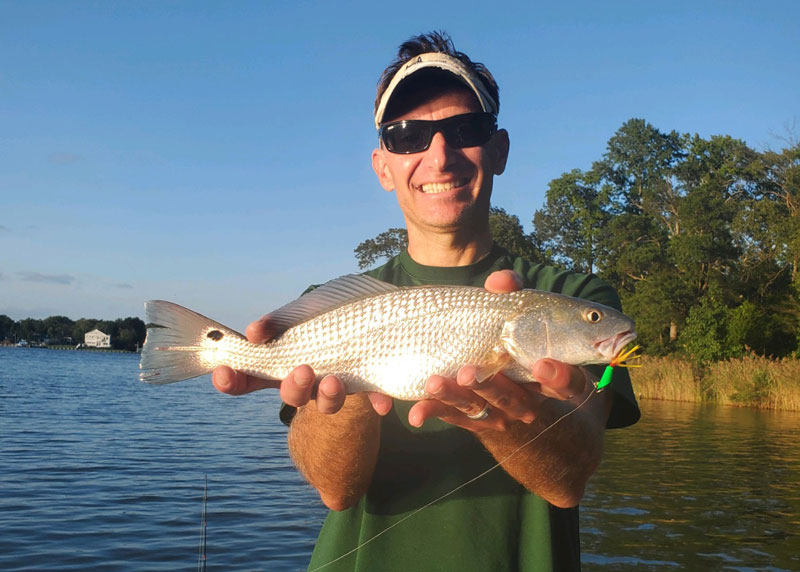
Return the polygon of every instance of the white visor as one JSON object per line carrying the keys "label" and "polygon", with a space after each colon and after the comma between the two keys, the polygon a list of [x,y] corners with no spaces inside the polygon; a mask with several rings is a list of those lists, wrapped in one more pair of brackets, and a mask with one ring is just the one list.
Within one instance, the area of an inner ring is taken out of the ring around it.
{"label": "white visor", "polygon": [[375,127],[379,130],[387,106],[392,95],[400,83],[414,73],[422,69],[431,67],[438,68],[451,73],[471,89],[476,96],[484,112],[497,114],[498,110],[496,102],[486,89],[482,81],[461,61],[447,54],[435,52],[421,54],[403,65],[394,75],[389,85],[382,95],[377,109],[375,113]]}

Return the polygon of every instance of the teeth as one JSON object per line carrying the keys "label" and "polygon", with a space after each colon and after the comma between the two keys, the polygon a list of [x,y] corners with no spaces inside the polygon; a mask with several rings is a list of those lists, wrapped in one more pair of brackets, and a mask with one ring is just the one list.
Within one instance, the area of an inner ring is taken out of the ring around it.
{"label": "teeth", "polygon": [[420,189],[423,193],[434,194],[446,192],[458,187],[465,185],[467,181],[465,180],[460,180],[458,181],[454,181],[442,183],[428,183],[421,185]]}

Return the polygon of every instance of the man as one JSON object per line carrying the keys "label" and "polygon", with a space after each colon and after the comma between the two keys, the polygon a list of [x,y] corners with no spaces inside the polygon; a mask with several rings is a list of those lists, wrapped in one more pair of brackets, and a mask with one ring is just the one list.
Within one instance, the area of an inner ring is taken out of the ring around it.
{"label": "man", "polygon": [[[577,507],[588,479],[600,462],[604,428],[633,424],[640,415],[626,373],[616,373],[611,390],[592,395],[592,372],[545,358],[532,366],[538,384],[516,385],[501,373],[479,383],[474,365],[465,364],[455,380],[433,375],[425,387],[430,398],[414,403],[394,401],[382,394],[346,394],[340,381],[331,375],[317,382],[311,367],[300,365],[281,383],[259,380],[223,367],[214,372],[214,382],[219,390],[233,395],[278,385],[284,403],[297,410],[289,428],[289,448],[296,464],[330,510],[313,554],[310,569],[341,570],[572,570],[580,568]],[[498,88],[488,69],[456,51],[448,37],[434,32],[405,42],[379,82],[374,117],[381,141],[372,154],[372,165],[384,190],[395,192],[408,229],[408,249],[369,275],[399,285],[446,284],[482,285],[498,293],[525,287],[551,290],[619,307],[619,301],[612,289],[598,278],[527,263],[493,244],[487,223],[494,177],[504,171],[509,148],[508,132],[495,126],[499,103]],[[275,335],[268,316],[247,328],[249,340],[261,343]],[[503,465],[470,483],[501,460]],[[561,418],[586,400],[572,415]]]}

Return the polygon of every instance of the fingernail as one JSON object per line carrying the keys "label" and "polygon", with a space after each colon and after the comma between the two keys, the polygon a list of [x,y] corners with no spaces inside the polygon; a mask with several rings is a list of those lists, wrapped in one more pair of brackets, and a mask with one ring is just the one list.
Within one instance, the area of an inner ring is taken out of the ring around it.
{"label": "fingernail", "polygon": [[304,371],[305,372],[300,372],[296,374],[294,380],[296,385],[301,388],[306,388],[310,386],[314,381],[313,376]]}
{"label": "fingernail", "polygon": [[459,372],[456,379],[457,383],[461,386],[470,388],[476,386],[479,382],[475,374],[475,370],[471,369],[466,373],[461,373],[466,370],[462,368]]}
{"label": "fingernail", "polygon": [[339,391],[335,391],[331,392],[326,390],[321,390],[324,395],[329,398],[333,398],[339,395]]}
{"label": "fingernail", "polygon": [[539,381],[548,381],[552,380],[555,376],[557,372],[555,367],[550,362],[544,361],[539,361],[534,367],[534,377]]}
{"label": "fingernail", "polygon": [[522,277],[515,271],[507,270],[507,272],[510,272],[513,279],[518,289],[522,289],[524,284],[523,285]]}

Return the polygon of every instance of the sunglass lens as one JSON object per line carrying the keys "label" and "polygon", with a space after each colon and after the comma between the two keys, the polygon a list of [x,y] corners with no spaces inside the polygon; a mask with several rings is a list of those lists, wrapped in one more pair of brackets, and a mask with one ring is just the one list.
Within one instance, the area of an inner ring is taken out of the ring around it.
{"label": "sunglass lens", "polygon": [[426,149],[429,145],[432,138],[430,126],[423,123],[413,122],[388,125],[384,132],[384,143],[390,152],[401,153],[415,153]]}
{"label": "sunglass lens", "polygon": [[449,126],[449,130],[445,132],[445,136],[449,144],[457,148],[472,147],[482,145],[488,141],[493,132],[493,120],[484,115],[472,115],[461,118],[456,123],[455,121]]}

